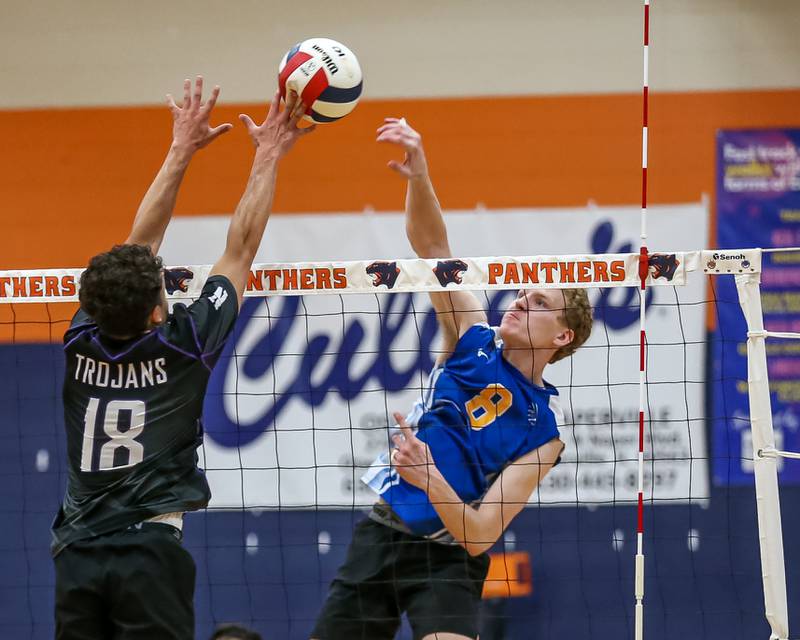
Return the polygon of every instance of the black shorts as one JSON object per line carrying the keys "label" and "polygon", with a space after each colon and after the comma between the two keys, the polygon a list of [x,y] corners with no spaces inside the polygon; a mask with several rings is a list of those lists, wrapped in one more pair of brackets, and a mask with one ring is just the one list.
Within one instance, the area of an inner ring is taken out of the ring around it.
{"label": "black shorts", "polygon": [[166,524],[146,523],[139,528],[128,529],[71,544],[55,557],[56,586],[55,601],[56,640],[95,640],[112,637],[119,640],[145,640],[160,639],[191,640],[194,636],[194,617],[193,600],[196,568],[192,556],[182,547],[179,530]]}
{"label": "black shorts", "polygon": [[327,598],[310,637],[322,640],[374,640],[393,638],[399,628],[401,613],[406,612],[416,640],[437,632],[450,632],[477,639],[479,628],[478,612],[483,584],[489,565],[488,553],[472,557],[460,546],[444,545],[397,531],[367,518],[356,526],[345,562],[340,568],[330,587]]}

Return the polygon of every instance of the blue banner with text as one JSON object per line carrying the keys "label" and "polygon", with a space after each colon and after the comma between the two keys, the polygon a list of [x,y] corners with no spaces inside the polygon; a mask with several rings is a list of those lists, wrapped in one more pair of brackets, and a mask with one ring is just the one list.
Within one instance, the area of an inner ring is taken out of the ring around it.
{"label": "blue banner with text", "polygon": [[[717,247],[722,251],[754,247],[800,247],[800,129],[783,130],[722,130],[717,133]],[[733,277],[715,279],[717,314],[712,344],[714,482],[718,485],[751,484],[753,472],[747,380],[746,325],[739,306]],[[800,451],[800,341],[770,338],[767,343],[768,369],[776,445],[778,449]],[[764,254],[761,290],[765,330],[779,332],[800,332],[800,250]],[[800,484],[800,465],[779,459],[779,477],[782,484]]]}

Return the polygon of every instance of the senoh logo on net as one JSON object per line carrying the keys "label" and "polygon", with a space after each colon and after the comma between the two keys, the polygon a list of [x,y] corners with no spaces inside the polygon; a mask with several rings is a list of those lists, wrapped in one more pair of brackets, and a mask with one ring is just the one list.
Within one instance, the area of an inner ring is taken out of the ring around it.
{"label": "senoh logo on net", "polygon": [[741,253],[736,254],[732,253],[714,253],[712,257],[715,261],[718,260],[746,260],[745,254]]}

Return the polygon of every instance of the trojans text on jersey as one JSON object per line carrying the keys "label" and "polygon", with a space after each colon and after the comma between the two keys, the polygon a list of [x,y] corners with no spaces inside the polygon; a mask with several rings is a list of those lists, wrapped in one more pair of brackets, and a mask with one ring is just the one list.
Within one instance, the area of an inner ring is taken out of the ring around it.
{"label": "trojans text on jersey", "polygon": [[167,381],[166,364],[166,358],[160,358],[136,362],[120,363],[110,363],[94,359],[80,354],[76,354],[77,364],[75,370],[74,379],[81,383],[105,388],[128,389],[144,388],[162,384]]}

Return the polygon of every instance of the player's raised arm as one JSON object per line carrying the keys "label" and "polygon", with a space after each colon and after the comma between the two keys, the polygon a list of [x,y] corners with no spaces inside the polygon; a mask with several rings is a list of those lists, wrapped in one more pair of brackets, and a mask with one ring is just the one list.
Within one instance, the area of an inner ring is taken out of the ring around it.
{"label": "player's raised arm", "polygon": [[173,212],[179,187],[194,153],[207,145],[215,139],[232,128],[232,124],[227,123],[211,128],[209,124],[210,116],[221,89],[216,85],[206,103],[202,102],[203,78],[197,75],[193,91],[190,79],[184,81],[183,105],[178,108],[171,95],[167,95],[167,103],[173,115],[173,140],[164,162],[140,204],[130,234],[124,243],[147,245],[156,256]]}
{"label": "player's raised arm", "polygon": [[255,147],[255,154],[247,186],[234,213],[229,226],[225,251],[213,268],[210,275],[224,275],[231,281],[237,293],[240,306],[252,263],[260,244],[270,215],[279,161],[292,147],[300,137],[312,131],[314,126],[302,129],[297,126],[306,108],[293,91],[288,95],[286,109],[280,110],[280,93],[276,92],[270,105],[266,120],[257,126],[249,116],[242,114],[240,118],[247,128]]}
{"label": "player's raised arm", "polygon": [[[406,229],[408,238],[416,254],[422,258],[452,258],[445,224],[439,203],[429,176],[427,163],[420,135],[401,118],[387,118],[377,132],[377,141],[394,144],[403,148],[405,155],[404,162],[390,161],[388,166],[408,180],[406,203]],[[431,298],[444,337],[443,353],[439,360],[445,359],[452,351],[459,337],[474,324],[486,321],[486,314],[476,296],[469,291],[433,292]]]}

